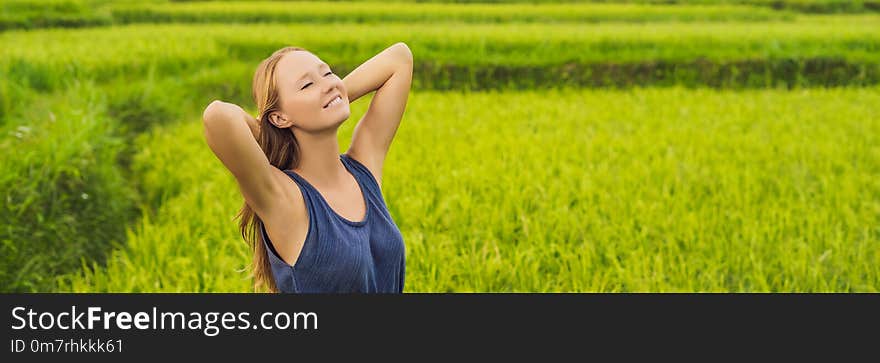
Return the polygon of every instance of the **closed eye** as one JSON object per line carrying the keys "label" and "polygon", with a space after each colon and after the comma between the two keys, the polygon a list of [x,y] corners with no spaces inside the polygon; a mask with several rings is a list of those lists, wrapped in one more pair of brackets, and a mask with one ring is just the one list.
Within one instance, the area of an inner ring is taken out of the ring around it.
{"label": "closed eye", "polygon": [[[313,83],[310,82],[309,83],[302,87],[301,89],[305,89],[306,88]],[[333,74],[332,70],[331,72],[326,73],[325,76],[330,75],[328,74]]]}

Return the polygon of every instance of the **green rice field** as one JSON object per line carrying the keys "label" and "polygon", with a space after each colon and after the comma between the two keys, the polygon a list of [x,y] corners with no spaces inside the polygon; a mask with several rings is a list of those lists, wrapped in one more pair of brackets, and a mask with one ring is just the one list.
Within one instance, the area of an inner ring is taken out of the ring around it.
{"label": "green rice field", "polygon": [[[10,292],[253,292],[247,269],[251,257],[234,218],[243,201],[234,179],[206,145],[200,114],[212,99],[234,102],[256,115],[249,85],[258,62],[286,44],[304,47],[321,57],[341,77],[390,44],[404,41],[414,54],[413,85],[404,117],[384,165],[382,193],[406,244],[406,292],[877,292],[880,280],[880,4],[826,0],[656,2],[652,1],[459,3],[394,1],[308,2],[145,2],[12,0],[0,5],[0,189],[4,195],[0,218],[0,290]],[[354,126],[369,105],[370,95],[351,104],[351,117],[339,130],[341,152],[348,148]]]}

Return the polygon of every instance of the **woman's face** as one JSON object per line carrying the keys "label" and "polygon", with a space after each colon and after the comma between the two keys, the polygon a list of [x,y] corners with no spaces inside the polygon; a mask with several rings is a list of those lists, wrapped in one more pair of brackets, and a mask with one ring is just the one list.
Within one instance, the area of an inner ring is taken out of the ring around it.
{"label": "woman's face", "polygon": [[284,54],[277,65],[276,74],[276,82],[280,97],[282,118],[280,122],[285,126],[292,126],[309,131],[318,131],[331,128],[336,128],[350,116],[350,110],[347,92],[341,79],[331,70],[329,66],[312,53],[305,51],[294,51]]}

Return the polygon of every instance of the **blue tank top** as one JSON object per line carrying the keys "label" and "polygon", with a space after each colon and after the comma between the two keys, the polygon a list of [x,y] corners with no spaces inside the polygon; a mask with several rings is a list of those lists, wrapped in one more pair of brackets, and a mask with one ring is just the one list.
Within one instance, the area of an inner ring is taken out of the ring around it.
{"label": "blue tank top", "polygon": [[298,259],[292,266],[283,260],[274,248],[264,227],[260,222],[261,234],[269,259],[276,286],[281,293],[403,293],[405,272],[405,248],[401,233],[388,212],[379,185],[370,171],[361,163],[345,154],[341,154],[340,158],[346,169],[353,175],[361,189],[366,205],[366,215],[362,221],[351,221],[334,212],[321,194],[305,179],[292,170],[283,170],[299,185],[309,216],[309,223],[307,235]]}

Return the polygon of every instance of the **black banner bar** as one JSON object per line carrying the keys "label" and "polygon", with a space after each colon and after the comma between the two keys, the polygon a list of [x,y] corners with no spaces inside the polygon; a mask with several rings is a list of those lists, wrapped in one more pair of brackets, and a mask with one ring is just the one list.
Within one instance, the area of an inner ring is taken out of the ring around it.
{"label": "black banner bar", "polygon": [[843,340],[850,350],[871,347],[880,339],[880,294],[429,294],[365,295],[205,294],[3,294],[3,321],[7,335],[3,351],[16,362],[43,355],[72,354],[93,358],[150,357],[171,357],[183,353],[218,357],[247,356],[256,353],[282,356],[312,352],[380,352],[405,347],[409,349],[505,351],[552,349],[555,353],[568,350],[613,351],[617,346],[668,349],[681,345],[708,347],[783,347],[786,341],[797,346],[827,346],[834,340]]}

